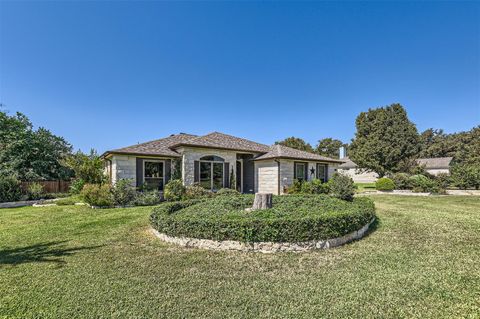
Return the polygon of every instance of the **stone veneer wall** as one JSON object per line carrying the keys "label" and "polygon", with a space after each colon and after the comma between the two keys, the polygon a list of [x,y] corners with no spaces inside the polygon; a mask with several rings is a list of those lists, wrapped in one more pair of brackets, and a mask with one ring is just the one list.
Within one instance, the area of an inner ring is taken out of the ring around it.
{"label": "stone veneer wall", "polygon": [[[235,171],[236,165],[236,152],[234,151],[220,150],[204,148],[183,147],[177,150],[177,151],[183,155],[182,162],[183,167],[182,172],[182,178],[184,182],[184,185],[190,185],[194,183],[194,161],[198,160],[202,157],[212,155],[222,157],[225,161],[229,163],[229,167],[230,171],[233,169],[234,177],[236,173]],[[226,172],[224,173],[229,175],[229,177],[231,172]]]}
{"label": "stone veneer wall", "polygon": [[267,193],[278,194],[278,163],[272,160],[261,161],[255,162],[255,193]]}
{"label": "stone veneer wall", "polygon": [[198,248],[214,250],[225,250],[248,251],[267,253],[282,252],[303,252],[318,249],[326,249],[336,247],[361,238],[366,234],[370,226],[374,221],[376,219],[372,219],[371,221],[358,230],[341,237],[331,239],[293,243],[283,242],[284,243],[268,242],[247,243],[236,241],[217,241],[206,239],[201,239],[181,237],[173,237],[159,232],[152,228],[152,233],[164,241],[186,247]]}
{"label": "stone veneer wall", "polygon": [[136,156],[117,155],[113,155],[111,159],[112,163],[112,184],[116,183],[117,180],[122,179],[132,179],[134,185],[136,185]]}

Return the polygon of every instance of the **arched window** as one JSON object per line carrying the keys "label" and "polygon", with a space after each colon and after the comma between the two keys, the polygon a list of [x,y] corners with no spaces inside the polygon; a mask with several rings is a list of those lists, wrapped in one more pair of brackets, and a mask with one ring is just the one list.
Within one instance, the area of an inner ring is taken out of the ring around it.
{"label": "arched window", "polygon": [[214,191],[218,190],[224,187],[224,164],[225,160],[218,156],[211,155],[200,158],[199,169],[199,179],[200,185],[207,189]]}

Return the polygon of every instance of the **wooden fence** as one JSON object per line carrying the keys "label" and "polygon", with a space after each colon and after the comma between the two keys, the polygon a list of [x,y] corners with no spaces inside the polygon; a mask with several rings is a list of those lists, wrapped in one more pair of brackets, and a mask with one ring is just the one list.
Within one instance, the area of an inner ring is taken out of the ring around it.
{"label": "wooden fence", "polygon": [[69,188],[71,183],[70,181],[56,180],[51,181],[47,181],[41,180],[43,181],[35,181],[21,182],[21,187],[23,190],[27,190],[29,185],[33,183],[37,183],[43,186],[44,192],[47,193],[65,193],[69,191]]}

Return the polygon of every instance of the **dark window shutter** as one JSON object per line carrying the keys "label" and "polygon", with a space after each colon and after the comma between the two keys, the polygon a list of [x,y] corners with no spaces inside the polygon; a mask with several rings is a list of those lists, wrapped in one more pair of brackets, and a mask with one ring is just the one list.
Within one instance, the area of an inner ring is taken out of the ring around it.
{"label": "dark window shutter", "polygon": [[165,175],[164,180],[165,178],[165,184],[167,184],[171,178],[171,162],[173,162],[169,159],[168,159],[166,160],[165,161]]}
{"label": "dark window shutter", "polygon": [[294,169],[293,167],[294,171],[294,180],[298,179],[297,178],[296,174],[298,173],[296,171],[298,170],[296,169],[297,163],[294,163]]}
{"label": "dark window shutter", "polygon": [[137,187],[141,187],[143,184],[143,177],[144,179],[143,172],[143,159],[140,158],[136,158],[136,185]]}
{"label": "dark window shutter", "polygon": [[199,178],[200,172],[200,162],[198,161],[194,161],[194,183],[198,183],[200,182]]}
{"label": "dark window shutter", "polygon": [[230,187],[229,182],[230,171],[229,168],[229,164],[230,163],[226,162],[224,164],[224,188],[228,188]]}
{"label": "dark window shutter", "polygon": [[324,172],[325,176],[324,174],[325,178],[325,182],[326,182],[329,180],[328,171],[328,164],[326,164],[324,170],[325,168],[325,174]]}
{"label": "dark window shutter", "polygon": [[304,163],[304,168],[305,166],[304,173],[304,181],[308,181],[308,173],[309,175],[308,163]]}

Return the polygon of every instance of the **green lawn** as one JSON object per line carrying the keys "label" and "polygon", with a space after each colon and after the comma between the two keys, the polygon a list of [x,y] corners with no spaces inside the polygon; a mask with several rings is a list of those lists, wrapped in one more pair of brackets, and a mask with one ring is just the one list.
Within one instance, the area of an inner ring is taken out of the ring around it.
{"label": "green lawn", "polygon": [[339,248],[309,253],[260,254],[256,253],[216,252],[181,248],[162,243],[148,232],[148,218],[151,208],[96,210],[74,206],[8,209],[0,210],[0,318],[97,318],[102,317],[127,318],[311,318],[315,317],[356,318],[382,317],[397,318],[480,318],[480,197],[411,197],[378,195],[374,197],[379,218],[376,228],[367,238]]}
{"label": "green lawn", "polygon": [[376,183],[355,183],[355,184],[357,187],[357,192],[362,193],[362,192],[371,191],[376,191]]}

